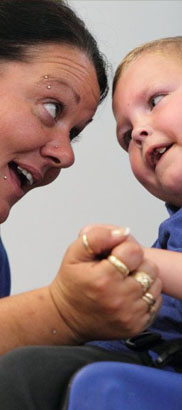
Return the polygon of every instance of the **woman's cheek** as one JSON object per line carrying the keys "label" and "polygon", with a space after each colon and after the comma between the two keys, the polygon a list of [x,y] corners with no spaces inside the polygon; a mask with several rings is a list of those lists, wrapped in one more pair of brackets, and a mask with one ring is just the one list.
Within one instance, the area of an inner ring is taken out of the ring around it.
{"label": "woman's cheek", "polygon": [[61,171],[61,169],[56,168],[52,168],[50,169],[46,172],[46,173],[44,178],[41,184],[40,185],[40,186],[47,185],[53,182],[59,175]]}

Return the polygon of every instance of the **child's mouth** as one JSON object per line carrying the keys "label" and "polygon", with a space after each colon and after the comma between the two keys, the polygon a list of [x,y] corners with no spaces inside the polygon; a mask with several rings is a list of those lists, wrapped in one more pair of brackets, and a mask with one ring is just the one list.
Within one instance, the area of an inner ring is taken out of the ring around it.
{"label": "child's mouth", "polygon": [[156,148],[151,152],[150,157],[150,161],[153,167],[155,168],[161,157],[170,149],[173,144],[169,144],[171,145]]}

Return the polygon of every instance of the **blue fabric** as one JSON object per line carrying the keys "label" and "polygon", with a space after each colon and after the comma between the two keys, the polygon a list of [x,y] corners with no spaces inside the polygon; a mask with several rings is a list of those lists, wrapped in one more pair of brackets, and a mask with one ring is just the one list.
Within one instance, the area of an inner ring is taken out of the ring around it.
{"label": "blue fabric", "polygon": [[181,375],[147,367],[132,364],[109,362],[97,362],[86,366],[77,373],[72,380],[69,398],[68,410],[147,410],[180,410],[182,399]]}
{"label": "blue fabric", "polygon": [[[163,295],[163,303],[159,313],[155,321],[150,329],[158,332],[167,340],[174,338],[182,338],[182,303],[181,301],[166,295]],[[182,208],[178,209],[166,204],[170,217],[161,224],[159,228],[159,235],[157,240],[152,247],[182,252]],[[88,344],[96,345],[109,350],[118,351],[127,351],[129,350],[125,345],[124,341],[120,340],[112,341],[97,341],[91,342]],[[152,357],[156,356],[152,351],[151,353]],[[166,370],[169,370],[169,367],[166,367]]]}
{"label": "blue fabric", "polygon": [[10,271],[9,264],[6,252],[1,239],[0,237],[0,298],[7,296],[10,294]]}

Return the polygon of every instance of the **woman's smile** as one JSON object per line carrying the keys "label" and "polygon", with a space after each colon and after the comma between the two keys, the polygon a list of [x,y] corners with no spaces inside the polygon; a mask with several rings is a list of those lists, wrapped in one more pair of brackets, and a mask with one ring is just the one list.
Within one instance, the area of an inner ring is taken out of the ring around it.
{"label": "woman's smile", "polygon": [[[16,62],[12,66],[10,62],[2,65],[4,72],[1,90],[1,99],[0,103],[1,121],[0,139],[1,143],[0,164],[0,190],[1,194],[0,209],[6,208],[6,216],[14,203],[33,188],[48,184],[54,180],[59,174],[61,169],[71,166],[74,161],[74,155],[71,143],[92,119],[99,102],[100,92],[95,69],[89,59],[80,50],[63,45],[45,46],[40,46],[33,56],[31,62],[27,63]],[[5,211],[0,211],[0,221],[4,219],[3,215]],[[69,51],[69,59],[66,58]]]}

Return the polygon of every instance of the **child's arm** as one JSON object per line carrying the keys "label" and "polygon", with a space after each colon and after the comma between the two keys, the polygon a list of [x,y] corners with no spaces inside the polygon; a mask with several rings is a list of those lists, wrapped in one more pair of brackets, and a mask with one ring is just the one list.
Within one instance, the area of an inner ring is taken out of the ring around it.
{"label": "child's arm", "polygon": [[161,278],[163,285],[163,292],[169,295],[177,298],[182,299],[182,253],[171,251],[153,248],[144,248],[144,255],[152,262],[156,264],[159,270],[159,277]]}

